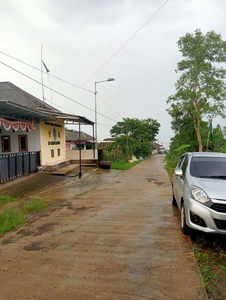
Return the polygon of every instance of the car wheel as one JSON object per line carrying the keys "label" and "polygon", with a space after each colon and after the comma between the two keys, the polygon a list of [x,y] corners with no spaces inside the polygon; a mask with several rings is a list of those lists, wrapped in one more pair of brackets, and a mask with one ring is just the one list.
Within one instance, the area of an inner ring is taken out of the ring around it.
{"label": "car wheel", "polygon": [[173,187],[172,190],[172,205],[174,206],[178,206],[177,202],[174,196]]}
{"label": "car wheel", "polygon": [[189,234],[189,228],[186,223],[186,219],[185,208],[184,203],[182,203],[181,212],[181,229],[184,234],[187,235]]}

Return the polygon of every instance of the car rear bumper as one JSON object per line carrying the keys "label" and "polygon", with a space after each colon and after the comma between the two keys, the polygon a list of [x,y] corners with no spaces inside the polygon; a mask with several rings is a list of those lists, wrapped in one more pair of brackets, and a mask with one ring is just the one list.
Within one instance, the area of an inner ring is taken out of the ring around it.
{"label": "car rear bumper", "polygon": [[[226,213],[221,213],[214,210],[196,201],[191,198],[189,198],[189,199],[185,204],[186,220],[187,224],[190,228],[198,230],[209,233],[213,233],[226,234]],[[194,216],[197,216],[203,220],[204,220],[204,224],[202,221],[197,224],[195,224],[194,220]]]}

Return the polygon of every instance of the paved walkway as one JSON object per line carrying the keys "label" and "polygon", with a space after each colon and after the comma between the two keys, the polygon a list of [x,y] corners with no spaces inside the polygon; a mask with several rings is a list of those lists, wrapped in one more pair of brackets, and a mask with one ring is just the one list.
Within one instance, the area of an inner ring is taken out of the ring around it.
{"label": "paved walkway", "polygon": [[173,299],[184,300],[207,299],[205,294],[201,287],[201,279],[197,263],[190,245],[189,238],[184,236],[180,231],[179,213],[171,205],[171,193],[169,180],[163,167],[164,163],[162,156],[155,156],[127,171],[121,173],[109,182],[90,191],[67,201],[59,202],[48,210],[34,217],[24,226],[4,236],[0,241],[0,265],[1,299],[8,300],[70,300],[74,299],[83,300],[166,300]]}

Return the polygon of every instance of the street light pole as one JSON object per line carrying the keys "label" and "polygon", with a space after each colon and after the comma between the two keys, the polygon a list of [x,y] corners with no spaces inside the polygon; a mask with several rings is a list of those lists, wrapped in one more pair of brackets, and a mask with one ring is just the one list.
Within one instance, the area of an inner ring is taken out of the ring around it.
{"label": "street light pole", "polygon": [[[95,150],[98,150],[98,146],[97,133],[97,84],[99,83],[112,81],[116,80],[113,78],[108,78],[107,80],[97,81],[95,81],[95,93],[94,91],[95,99],[95,140],[96,138],[95,146]],[[97,155],[98,157],[98,152]]]}
{"label": "street light pole", "polygon": [[[95,150],[98,150],[97,133],[97,92],[96,88],[97,82],[95,82]],[[98,158],[98,154],[97,152],[97,156]]]}

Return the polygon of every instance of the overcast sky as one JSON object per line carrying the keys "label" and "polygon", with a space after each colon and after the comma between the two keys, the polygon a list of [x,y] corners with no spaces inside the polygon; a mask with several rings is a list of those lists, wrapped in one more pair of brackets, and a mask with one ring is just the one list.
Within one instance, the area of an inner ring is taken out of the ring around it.
{"label": "overcast sky", "polygon": [[[43,59],[52,74],[76,84],[81,85],[107,61],[150,17],[166,0],[62,0],[1,0],[0,20],[1,36],[1,50],[40,69],[40,45],[43,44]],[[161,129],[158,138],[167,147],[173,133],[170,128],[170,118],[166,111],[166,98],[174,92],[174,85],[177,78],[175,72],[176,64],[181,58],[176,45],[179,38],[187,32],[192,32],[199,27],[203,32],[214,30],[221,33],[226,40],[225,14],[226,0],[170,0],[162,10],[97,74],[83,86],[88,89],[94,90],[94,82],[114,77],[116,81],[98,84],[98,94],[124,117],[137,118],[156,118],[161,125]],[[10,81],[21,88],[39,98],[42,96],[41,86],[0,64],[0,81]],[[51,87],[87,106],[94,109],[94,95],[51,78]],[[62,110],[87,117],[94,121],[94,113],[54,93],[45,90],[45,97]],[[0,54],[0,60],[41,82],[41,73]],[[109,131],[115,122],[98,115],[98,141],[109,137]],[[98,98],[98,112],[108,116],[117,121],[122,120],[119,116]],[[43,83],[50,85],[46,74]],[[83,130],[90,133],[90,129],[84,125]]]}

